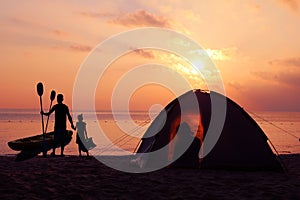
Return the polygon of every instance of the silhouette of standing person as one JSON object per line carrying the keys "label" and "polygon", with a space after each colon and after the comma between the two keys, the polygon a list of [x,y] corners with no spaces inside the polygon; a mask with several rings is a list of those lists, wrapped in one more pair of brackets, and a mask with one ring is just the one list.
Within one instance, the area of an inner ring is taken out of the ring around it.
{"label": "silhouette of standing person", "polygon": [[199,166],[199,153],[201,145],[201,143],[200,139],[195,136],[194,135],[189,126],[186,122],[183,122],[180,126],[180,131],[178,125],[177,130],[177,140],[174,153],[178,156],[183,150],[183,149],[187,147],[189,141],[193,141],[192,142],[182,155],[175,161],[173,162],[171,166],[175,167],[188,168],[198,168]]}
{"label": "silhouette of standing person", "polygon": [[41,114],[48,116],[51,115],[55,110],[55,115],[54,134],[54,140],[53,153],[52,151],[51,155],[55,156],[55,153],[56,145],[59,144],[61,145],[61,156],[64,156],[65,136],[67,129],[66,131],[67,124],[66,119],[67,117],[69,121],[73,130],[77,130],[76,129],[73,123],[72,118],[70,114],[68,106],[64,104],[63,103],[64,98],[62,94],[58,94],[57,97],[57,104],[52,107],[49,112],[43,112],[42,110]]}
{"label": "silhouette of standing person", "polygon": [[82,141],[86,142],[88,139],[86,128],[86,124],[87,123],[83,122],[83,115],[81,114],[79,115],[78,116],[78,122],[76,122],[77,133],[76,138],[76,142],[78,145],[79,156],[81,156],[81,151],[83,151],[87,153],[87,156],[89,156],[89,154],[88,150],[85,146]]}

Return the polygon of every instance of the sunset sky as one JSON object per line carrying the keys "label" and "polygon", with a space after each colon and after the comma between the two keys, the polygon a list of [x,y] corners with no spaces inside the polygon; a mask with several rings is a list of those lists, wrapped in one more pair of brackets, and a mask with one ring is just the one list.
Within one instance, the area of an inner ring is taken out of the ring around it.
{"label": "sunset sky", "polygon": [[[1,26],[0,37],[1,42],[0,51],[1,64],[0,85],[1,98],[0,103],[0,108],[38,108],[39,104],[38,97],[36,93],[36,84],[40,81],[44,82],[45,90],[44,100],[46,108],[49,104],[49,96],[52,89],[65,95],[66,103],[72,105],[72,96],[73,86],[80,66],[95,46],[106,39],[121,32],[142,27],[157,27],[171,29],[186,35],[201,45],[208,53],[221,74],[227,96],[243,107],[250,110],[300,111],[300,0],[271,0],[265,1],[251,0],[247,1],[229,0],[214,0],[210,1],[194,0],[157,0],[149,1],[145,0],[67,1],[12,1],[1,1],[0,22]],[[127,70],[137,65],[156,62],[164,64],[186,77],[191,77],[192,69],[184,65],[174,65],[176,58],[163,52],[150,51],[134,51],[116,61],[99,84],[108,86],[96,93],[96,108],[103,110],[110,109],[110,91],[113,83]],[[165,104],[173,98],[170,91],[154,86],[149,86],[143,91],[137,91],[132,98],[136,98],[131,108],[137,110],[148,109],[152,103],[160,103]],[[202,87],[200,83],[191,78],[192,87]],[[144,98],[149,91],[153,92],[148,97]]]}

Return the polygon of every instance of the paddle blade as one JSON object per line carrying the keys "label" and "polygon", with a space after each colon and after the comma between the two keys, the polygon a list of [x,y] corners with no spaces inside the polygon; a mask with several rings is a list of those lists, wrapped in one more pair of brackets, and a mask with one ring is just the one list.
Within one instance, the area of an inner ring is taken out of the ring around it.
{"label": "paddle blade", "polygon": [[43,85],[40,81],[37,85],[37,92],[39,96],[42,96],[44,91]]}
{"label": "paddle blade", "polygon": [[50,100],[53,101],[54,100],[56,96],[56,92],[53,90],[51,91]]}

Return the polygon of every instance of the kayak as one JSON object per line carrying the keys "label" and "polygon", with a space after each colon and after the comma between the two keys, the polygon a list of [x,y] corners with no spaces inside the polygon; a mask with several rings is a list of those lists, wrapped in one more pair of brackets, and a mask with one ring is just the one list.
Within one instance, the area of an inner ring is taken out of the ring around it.
{"label": "kayak", "polygon": [[[15,140],[8,142],[8,146],[13,150],[18,151],[42,151],[43,149],[43,134],[39,134],[39,135],[32,136]],[[50,132],[45,134],[46,147],[48,151],[49,150],[54,147],[54,132]],[[66,133],[65,145],[69,144],[72,138],[73,131],[69,130]],[[60,144],[57,144],[56,147],[60,147]]]}

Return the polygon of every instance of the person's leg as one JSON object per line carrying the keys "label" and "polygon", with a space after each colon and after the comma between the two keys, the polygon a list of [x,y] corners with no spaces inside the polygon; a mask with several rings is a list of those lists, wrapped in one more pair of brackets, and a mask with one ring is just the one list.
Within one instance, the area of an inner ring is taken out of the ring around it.
{"label": "person's leg", "polygon": [[64,151],[65,143],[66,131],[65,130],[61,130],[60,134],[61,144],[61,156],[64,156]]}
{"label": "person's leg", "polygon": [[80,157],[81,154],[80,145],[78,143],[78,151]]}
{"label": "person's leg", "polygon": [[64,142],[62,142],[61,145],[61,156],[65,155],[64,154]]}
{"label": "person's leg", "polygon": [[58,136],[56,130],[54,133],[54,139],[53,150],[51,154],[51,156],[55,156],[55,152],[56,146],[58,142]]}
{"label": "person's leg", "polygon": [[87,150],[86,154],[87,152],[87,156],[89,156],[89,152]]}

